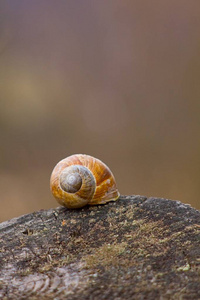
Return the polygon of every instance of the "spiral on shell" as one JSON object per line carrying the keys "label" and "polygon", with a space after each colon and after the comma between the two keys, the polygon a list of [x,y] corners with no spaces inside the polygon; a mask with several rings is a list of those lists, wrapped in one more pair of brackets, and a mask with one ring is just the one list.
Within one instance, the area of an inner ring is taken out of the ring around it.
{"label": "spiral on shell", "polygon": [[90,205],[103,204],[110,201],[114,201],[118,199],[120,195],[117,188],[115,179],[110,169],[100,160],[88,155],[76,154],[77,155],[72,155],[60,161],[55,167],[52,172],[50,182],[50,187],[53,195],[60,204],[66,207],[71,208],[77,208],[82,207],[88,204]]}

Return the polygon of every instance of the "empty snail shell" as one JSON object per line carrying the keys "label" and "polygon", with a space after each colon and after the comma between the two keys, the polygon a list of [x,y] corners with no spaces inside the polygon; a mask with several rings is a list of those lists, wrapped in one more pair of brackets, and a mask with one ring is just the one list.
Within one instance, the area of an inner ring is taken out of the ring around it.
{"label": "empty snail shell", "polygon": [[114,177],[112,173],[108,167],[102,162],[100,160],[88,155],[78,154],[76,155],[72,155],[60,161],[55,167],[51,175],[50,184],[51,190],[53,195],[60,204],[68,208],[79,208],[84,206],[88,204],[90,205],[103,204],[110,201],[114,201],[118,199],[120,195],[116,186],[116,182]]}

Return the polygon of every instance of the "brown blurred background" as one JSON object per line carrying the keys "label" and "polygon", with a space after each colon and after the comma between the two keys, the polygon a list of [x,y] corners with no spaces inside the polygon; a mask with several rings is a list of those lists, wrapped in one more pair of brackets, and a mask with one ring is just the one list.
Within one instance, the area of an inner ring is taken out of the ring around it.
{"label": "brown blurred background", "polygon": [[137,194],[177,199],[200,209],[199,193],[200,169],[200,19],[200,1],[176,0],[172,1],[126,0],[101,1],[91,0],[62,0],[58,1],[48,0],[10,0],[0,2],[0,135],[1,139],[0,156],[0,198],[1,204],[0,221],[37,210],[58,206],[49,191],[49,178],[54,165],[61,159],[74,153],[86,153],[99,158],[109,165],[116,178],[121,194]]}

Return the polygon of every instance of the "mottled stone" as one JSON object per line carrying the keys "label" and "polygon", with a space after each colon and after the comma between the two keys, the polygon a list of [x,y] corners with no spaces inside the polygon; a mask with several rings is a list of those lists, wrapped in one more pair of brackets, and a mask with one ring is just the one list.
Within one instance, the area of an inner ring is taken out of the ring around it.
{"label": "mottled stone", "polygon": [[22,216],[0,224],[0,299],[7,299],[144,299],[200,299],[200,212],[190,206],[177,201],[139,196],[121,196],[119,200],[102,206],[86,207],[76,210],[70,210],[60,207],[56,209],[45,210]]}

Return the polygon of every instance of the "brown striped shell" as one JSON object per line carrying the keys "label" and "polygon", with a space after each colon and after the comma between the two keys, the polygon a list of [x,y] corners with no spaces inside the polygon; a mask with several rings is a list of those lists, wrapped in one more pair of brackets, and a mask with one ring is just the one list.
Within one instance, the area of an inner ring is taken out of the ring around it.
{"label": "brown striped shell", "polygon": [[66,207],[71,208],[77,208],[82,207],[88,204],[90,205],[103,204],[110,201],[114,201],[118,199],[120,195],[117,189],[115,179],[112,173],[108,167],[102,162],[100,160],[88,155],[79,154],[68,157],[60,161],[55,167],[51,175],[50,184],[51,190],[53,195],[60,204]]}

